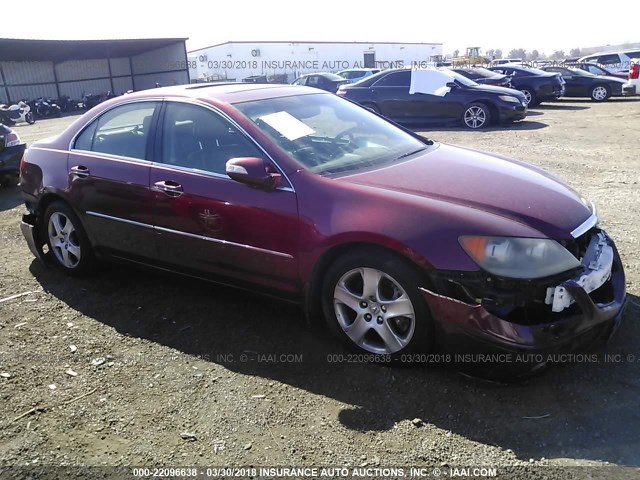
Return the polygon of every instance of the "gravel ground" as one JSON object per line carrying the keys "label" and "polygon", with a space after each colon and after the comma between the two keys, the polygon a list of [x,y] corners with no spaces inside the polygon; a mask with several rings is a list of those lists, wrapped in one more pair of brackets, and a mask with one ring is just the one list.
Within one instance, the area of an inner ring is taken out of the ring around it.
{"label": "gravel ground", "polygon": [[[391,368],[362,363],[329,362],[326,355],[347,353],[321,328],[307,326],[298,307],[210,284],[113,265],[86,279],[69,278],[34,261],[17,227],[23,210],[18,188],[0,190],[0,234],[4,257],[0,291],[0,478],[18,472],[1,466],[28,467],[27,474],[44,478],[55,474],[51,466],[183,466],[327,466],[342,467],[437,466],[445,476],[456,476],[451,467],[495,467],[500,478],[585,478],[602,465],[608,478],[639,478],[640,474],[640,360],[639,334],[640,292],[640,158],[637,142],[640,125],[640,101],[626,99],[604,103],[562,101],[533,109],[527,120],[509,127],[476,132],[448,128],[422,132],[437,140],[500,153],[532,162],[558,174],[598,206],[602,223],[616,241],[626,266],[629,303],[621,329],[609,344],[582,361],[560,364],[529,380],[507,385],[468,378],[442,366]],[[67,117],[16,128],[28,143],[58,132],[74,118]]]}

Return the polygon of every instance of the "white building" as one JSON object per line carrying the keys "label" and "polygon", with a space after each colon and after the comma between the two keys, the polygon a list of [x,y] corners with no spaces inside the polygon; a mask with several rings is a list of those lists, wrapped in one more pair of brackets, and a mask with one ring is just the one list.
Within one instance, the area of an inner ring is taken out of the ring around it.
{"label": "white building", "polygon": [[228,42],[188,52],[191,82],[213,81],[220,80],[238,81],[251,76],[265,75],[271,79],[290,82],[302,74],[316,72],[334,72],[351,68],[377,68],[382,69],[416,65],[424,65],[437,55],[442,55],[442,43],[376,43],[354,42],[287,42],[283,41],[265,42],[246,42]]}

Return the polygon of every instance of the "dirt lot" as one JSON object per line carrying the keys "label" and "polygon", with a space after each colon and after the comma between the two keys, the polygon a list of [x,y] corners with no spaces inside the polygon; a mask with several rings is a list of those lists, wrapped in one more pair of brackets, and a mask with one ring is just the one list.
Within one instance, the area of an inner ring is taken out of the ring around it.
{"label": "dirt lot", "polygon": [[[435,139],[522,158],[556,173],[597,204],[602,224],[616,240],[626,268],[630,299],[622,327],[615,338],[590,361],[558,365],[535,378],[513,385],[499,385],[465,377],[447,368],[431,366],[398,369],[359,363],[328,363],[327,353],[346,353],[324,330],[308,327],[297,307],[208,284],[113,265],[84,280],[69,278],[34,261],[17,227],[23,210],[18,188],[0,190],[0,228],[4,267],[0,282],[0,300],[16,294],[26,294],[0,304],[0,465],[132,465],[163,466],[187,465],[244,466],[437,466],[450,476],[450,466],[495,466],[499,475],[509,466],[517,466],[519,478],[538,478],[543,471],[551,477],[570,478],[569,470],[551,469],[547,465],[617,465],[632,467],[625,475],[640,476],[640,259],[640,156],[639,151],[640,101],[626,99],[602,103],[563,101],[533,109],[527,120],[508,128],[476,132],[443,128],[424,133]],[[73,118],[62,118],[16,129],[28,143],[59,132]],[[583,479],[591,467],[570,470]],[[612,470],[609,478],[622,478],[623,471]]]}

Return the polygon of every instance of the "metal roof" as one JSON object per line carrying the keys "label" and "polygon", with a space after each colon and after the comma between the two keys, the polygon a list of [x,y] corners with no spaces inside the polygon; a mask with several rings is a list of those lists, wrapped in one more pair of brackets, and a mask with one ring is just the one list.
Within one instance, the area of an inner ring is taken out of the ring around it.
{"label": "metal roof", "polygon": [[389,45],[442,45],[442,42],[383,42],[342,41],[274,41],[269,40],[265,41],[229,41],[200,48],[191,50],[187,53],[193,53],[210,48],[234,44],[312,44],[349,45],[353,44],[358,45],[382,45],[380,44]]}
{"label": "metal roof", "polygon": [[52,61],[56,63],[71,60],[82,60],[100,58],[108,58],[129,57],[177,43],[186,41],[188,38],[123,39],[107,40],[46,40],[24,39],[8,39],[0,38],[0,61]]}

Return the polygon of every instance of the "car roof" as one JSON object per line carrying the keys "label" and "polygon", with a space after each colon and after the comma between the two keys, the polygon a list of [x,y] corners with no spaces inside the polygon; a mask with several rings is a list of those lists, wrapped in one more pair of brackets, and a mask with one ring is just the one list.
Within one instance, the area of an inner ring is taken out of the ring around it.
{"label": "car roof", "polygon": [[[155,97],[176,97],[215,100],[226,103],[236,103],[267,98],[273,98],[296,95],[322,93],[318,90],[310,87],[282,84],[269,84],[222,82],[224,83],[190,84],[148,89],[126,95],[128,99]],[[122,96],[117,98],[122,99]]]}

